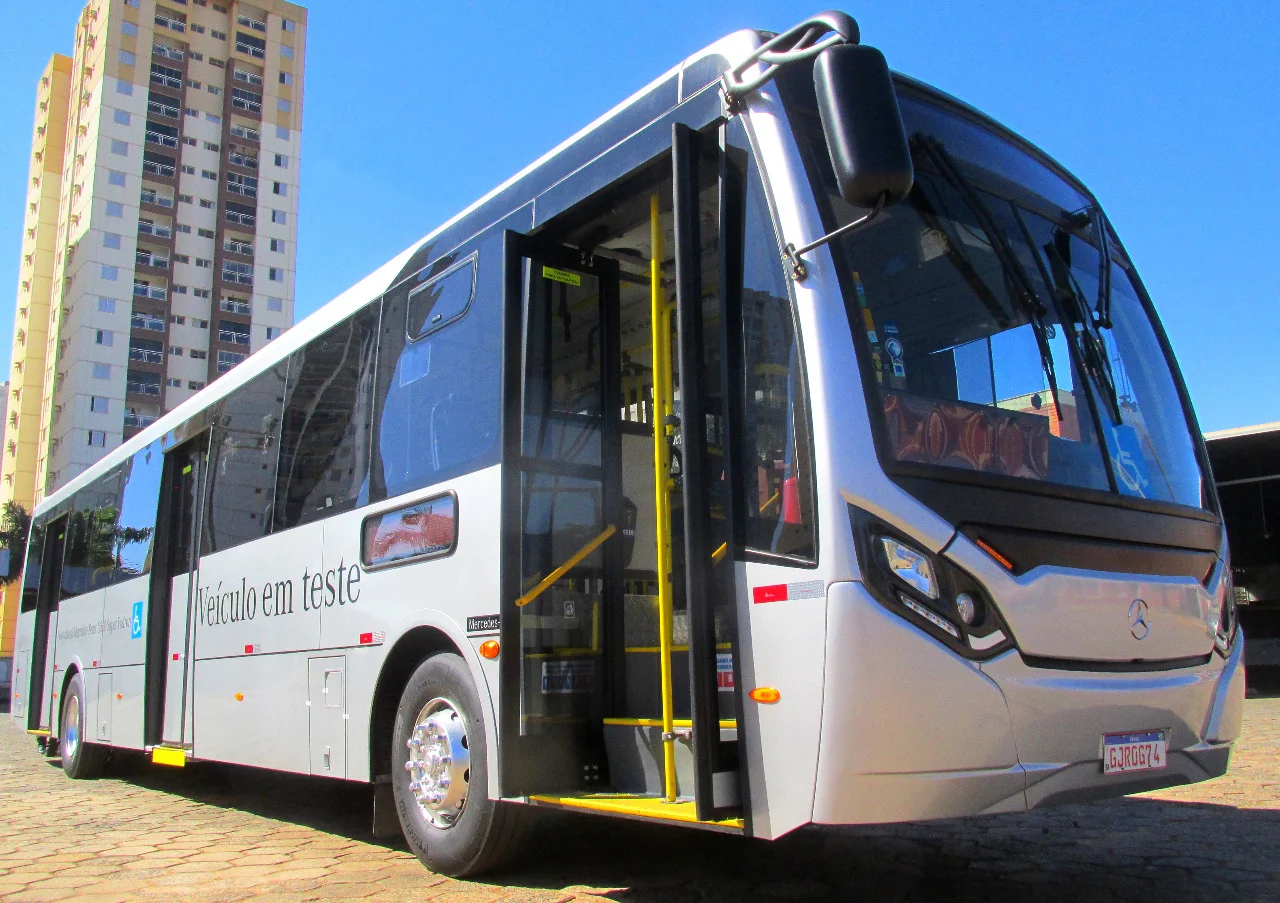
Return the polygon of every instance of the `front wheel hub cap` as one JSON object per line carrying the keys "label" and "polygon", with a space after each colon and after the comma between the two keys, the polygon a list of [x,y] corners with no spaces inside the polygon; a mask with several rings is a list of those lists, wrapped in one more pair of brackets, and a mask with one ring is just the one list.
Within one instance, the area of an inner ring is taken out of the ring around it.
{"label": "front wheel hub cap", "polygon": [[469,786],[470,756],[465,723],[456,706],[448,700],[437,697],[426,704],[417,717],[414,729],[407,742],[408,759],[404,766],[410,777],[409,787],[426,819],[441,830],[453,826],[465,808]]}

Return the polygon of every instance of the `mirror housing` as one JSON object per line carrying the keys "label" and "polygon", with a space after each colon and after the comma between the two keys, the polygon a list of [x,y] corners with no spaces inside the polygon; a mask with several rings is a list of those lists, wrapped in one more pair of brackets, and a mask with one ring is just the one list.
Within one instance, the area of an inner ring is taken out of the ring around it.
{"label": "mirror housing", "polygon": [[823,50],[816,58],[813,71],[818,108],[841,198],[856,206],[866,208],[896,204],[909,194],[914,178],[912,161],[891,75],[883,54],[868,45],[840,44]]}

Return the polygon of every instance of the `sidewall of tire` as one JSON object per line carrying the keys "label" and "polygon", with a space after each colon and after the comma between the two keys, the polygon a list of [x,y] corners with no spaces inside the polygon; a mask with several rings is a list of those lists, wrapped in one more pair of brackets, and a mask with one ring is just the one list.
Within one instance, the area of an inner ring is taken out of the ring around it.
{"label": "sidewall of tire", "polygon": [[[82,677],[78,672],[71,679],[64,694],[59,716],[59,746],[62,766],[65,774],[72,779],[89,779],[97,777],[102,773],[104,750],[87,742],[86,737],[89,727],[89,721],[87,717],[86,696]],[[80,736],[73,756],[68,755],[65,740],[67,703],[72,696],[77,697],[80,714]]]}
{"label": "sidewall of tire", "polygon": [[[433,871],[450,876],[461,877],[483,870],[487,866],[500,804],[489,798],[487,759],[488,738],[478,694],[464,660],[454,653],[439,653],[425,660],[415,671],[402,694],[394,726],[391,769],[397,811],[406,840],[416,855]],[[427,703],[439,696],[454,703],[466,724],[470,762],[468,798],[462,813],[454,825],[446,829],[438,828],[427,820],[408,786],[412,775],[403,767],[408,758],[406,742],[412,734],[418,714]]]}

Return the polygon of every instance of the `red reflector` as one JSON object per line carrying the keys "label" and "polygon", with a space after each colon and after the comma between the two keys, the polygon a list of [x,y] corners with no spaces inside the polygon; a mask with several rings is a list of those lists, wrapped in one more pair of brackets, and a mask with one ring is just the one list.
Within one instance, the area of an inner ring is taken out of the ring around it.
{"label": "red reflector", "polygon": [[761,586],[753,588],[753,603],[764,603],[788,600],[788,588],[786,584],[777,584],[779,585]]}
{"label": "red reflector", "polygon": [[180,658],[180,653],[173,653],[172,658],[173,661],[178,661]]}
{"label": "red reflector", "polygon": [[244,654],[253,654],[256,650],[256,646],[250,644],[244,647]]}
{"label": "red reflector", "polygon": [[92,662],[92,666],[90,667],[97,667],[98,665],[98,660],[93,660]]}
{"label": "red reflector", "polygon": [[359,639],[360,644],[373,644],[373,635],[370,631],[370,633],[364,633],[360,634]]}

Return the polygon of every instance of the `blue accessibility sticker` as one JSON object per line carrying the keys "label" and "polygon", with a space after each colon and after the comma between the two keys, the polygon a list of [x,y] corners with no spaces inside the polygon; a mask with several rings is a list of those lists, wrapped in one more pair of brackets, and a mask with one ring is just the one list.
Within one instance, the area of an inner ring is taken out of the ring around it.
{"label": "blue accessibility sticker", "polygon": [[132,605],[131,626],[131,639],[138,639],[142,637],[143,627],[143,601],[137,601]]}

